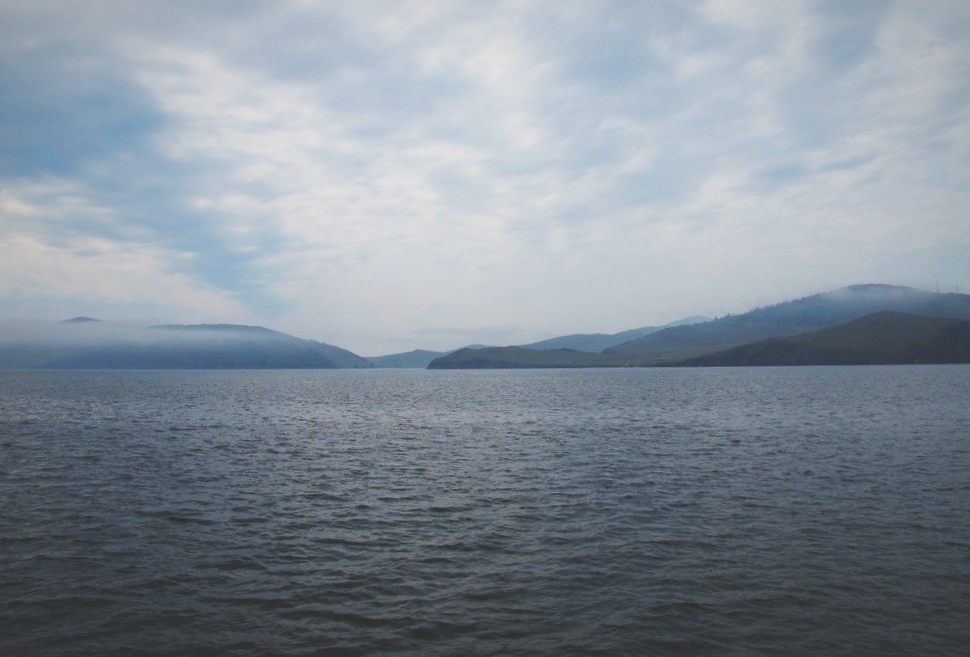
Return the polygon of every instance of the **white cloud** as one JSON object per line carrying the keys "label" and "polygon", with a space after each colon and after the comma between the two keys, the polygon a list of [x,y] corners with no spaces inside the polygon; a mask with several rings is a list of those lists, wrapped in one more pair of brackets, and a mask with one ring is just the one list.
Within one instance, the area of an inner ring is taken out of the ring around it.
{"label": "white cloud", "polygon": [[[179,293],[147,292],[159,310],[201,308],[200,322],[249,313],[264,324],[371,353],[397,348],[457,346],[418,342],[427,326],[527,337],[579,330],[619,330],[694,314],[727,312],[832,286],[893,278],[893,262],[922,263],[967,288],[970,268],[955,257],[933,261],[938,246],[968,250],[965,211],[970,171],[970,50],[958,27],[970,24],[967,7],[940,2],[778,3],[716,0],[702,3],[506,3],[499,6],[437,2],[295,3],[235,12],[186,5],[179,21],[152,8],[129,8],[102,22],[84,17],[70,36],[56,13],[7,12],[12,22],[33,33],[31,53],[49,53],[45,72],[69,65],[49,46],[71,39],[76,51],[93,53],[86,74],[106,88],[124,80],[128,99],[106,127],[89,129],[105,141],[96,153],[78,145],[64,169],[1,173],[5,238],[43,260],[62,260],[48,272],[26,259],[5,267],[0,285],[10,299],[50,288],[61,296],[132,302],[111,280],[123,276]],[[129,141],[110,141],[128,110],[148,105],[154,114]],[[63,287],[50,272],[76,269],[85,285]]]}
{"label": "white cloud", "polygon": [[0,261],[0,296],[10,298],[28,307],[36,307],[41,300],[85,299],[96,305],[110,304],[138,312],[167,311],[183,318],[212,313],[219,316],[241,318],[247,315],[242,305],[223,291],[200,284],[190,276],[176,271],[180,260],[192,259],[193,254],[176,252],[128,239],[120,240],[93,234],[92,227],[107,220],[116,221],[112,209],[98,206],[90,200],[88,191],[67,180],[49,179],[42,181],[22,181],[0,188],[0,251],[5,255]]}
{"label": "white cloud", "polygon": [[165,311],[179,318],[206,316],[245,318],[247,314],[239,303],[222,291],[203,287],[189,276],[170,272],[168,264],[173,254],[146,246],[132,246],[95,238],[84,238],[74,241],[68,246],[56,246],[23,234],[1,234],[0,249],[6,254],[0,265],[0,294],[20,299],[84,299],[92,304],[103,305],[108,304],[139,313]]}

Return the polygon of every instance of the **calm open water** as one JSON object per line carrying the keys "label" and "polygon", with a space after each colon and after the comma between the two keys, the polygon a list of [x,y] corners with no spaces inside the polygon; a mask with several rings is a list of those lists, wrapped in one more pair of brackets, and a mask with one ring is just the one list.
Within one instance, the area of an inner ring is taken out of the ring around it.
{"label": "calm open water", "polygon": [[970,647],[970,366],[527,371],[0,372],[0,655],[959,655]]}

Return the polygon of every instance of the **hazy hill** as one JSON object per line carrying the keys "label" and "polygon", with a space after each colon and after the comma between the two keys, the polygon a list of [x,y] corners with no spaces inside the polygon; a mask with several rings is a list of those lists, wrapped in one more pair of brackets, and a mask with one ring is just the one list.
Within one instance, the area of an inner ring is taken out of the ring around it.
{"label": "hazy hill", "polygon": [[[662,326],[633,329],[614,334],[574,334],[556,337],[524,345],[518,345],[520,349],[537,350],[567,350],[599,353],[608,347],[620,344],[662,329],[669,327],[709,321],[708,317],[694,316]],[[458,350],[437,352],[424,350],[415,350],[407,352],[367,358],[377,368],[426,368],[436,359],[443,357]],[[464,348],[473,350],[494,349],[500,351],[488,352],[482,356],[482,362],[487,362],[491,354],[506,360],[511,354],[501,351],[508,347],[489,347],[485,345],[473,344]],[[529,367],[523,363],[522,367]]]}
{"label": "hazy hill", "polygon": [[96,322],[100,323],[102,321],[97,319],[85,316],[76,317],[61,321],[59,324],[76,324],[92,322]]}
{"label": "hazy hill", "polygon": [[172,325],[145,327],[121,325],[81,317],[54,325],[36,323],[28,332],[22,327],[2,336],[0,343],[0,368],[57,369],[291,369],[370,368],[370,362],[346,350],[320,342],[303,339],[261,327],[222,324]]}
{"label": "hazy hill", "polygon": [[505,369],[528,368],[571,368],[615,366],[619,364],[617,360],[600,354],[567,349],[547,350],[526,349],[521,347],[510,346],[506,347],[491,347],[480,349],[462,349],[438,358],[428,364],[428,369]]}
{"label": "hazy hill", "polygon": [[970,363],[970,320],[958,320],[920,316],[893,312],[879,312],[841,325],[791,337],[773,338],[676,363],[680,366],[748,366],[901,364],[922,363]]}
{"label": "hazy hill", "polygon": [[371,357],[367,357],[374,367],[381,368],[419,368],[424,369],[434,360],[444,355],[449,352],[438,352],[423,350],[413,350],[408,352]]}
{"label": "hazy hill", "polygon": [[[881,285],[857,285],[702,323],[666,328],[605,350],[600,355],[566,350],[543,350],[507,347],[484,349],[475,354],[458,352],[433,361],[428,368],[488,368],[648,366],[662,364],[708,364],[700,356],[720,353],[735,347],[748,346],[773,338],[786,338],[845,324],[874,313],[889,312],[948,319],[970,319],[970,295],[933,293],[904,287]],[[882,328],[877,332],[868,331],[861,340],[882,346],[894,340],[906,343],[887,346],[879,357],[888,362],[909,362],[900,350],[911,345],[916,338],[902,321],[891,323],[884,321]],[[805,343],[791,359],[818,362],[835,355],[823,356],[814,352],[821,344]],[[959,343],[937,351],[933,362],[951,362],[960,348]],[[785,343],[774,342],[757,347],[794,351],[794,347]],[[921,326],[927,332],[934,326],[932,322]],[[841,334],[844,340],[855,334],[850,332]],[[727,359],[747,357],[732,353]],[[948,339],[945,333],[933,338]],[[922,357],[931,358],[927,351]]]}
{"label": "hazy hill", "polygon": [[[416,349],[411,351],[367,358],[374,367],[392,369],[425,369],[434,359],[450,354],[460,349],[454,349],[440,352]],[[475,350],[491,348],[481,344],[469,344],[462,349]]]}
{"label": "hazy hill", "polygon": [[709,317],[693,316],[666,325],[637,328],[613,334],[596,333],[592,334],[574,334],[556,337],[532,343],[518,346],[527,349],[541,350],[558,349],[568,349],[598,353],[606,349],[659,331],[667,328],[709,321]]}
{"label": "hazy hill", "polygon": [[792,336],[842,324],[876,312],[887,311],[956,319],[970,319],[970,295],[934,293],[905,287],[882,285],[856,285],[758,309],[739,315],[732,315],[704,323],[665,329],[607,349],[605,353],[618,356],[623,355],[644,365],[683,360],[771,338]]}
{"label": "hazy hill", "polygon": [[[582,367],[597,366],[608,366],[617,362],[616,358],[579,358],[569,353],[575,351],[598,354],[608,347],[623,343],[659,330],[669,327],[709,321],[708,317],[694,316],[662,326],[637,328],[613,334],[574,334],[556,337],[515,347],[522,350],[537,351],[553,351],[558,353],[541,357],[532,355],[525,351],[510,351],[511,347],[489,347],[482,345],[470,345],[464,349],[483,351],[474,358],[469,354],[446,360],[432,369],[461,367],[485,367],[577,367],[574,363],[583,362]],[[368,358],[376,367],[393,368],[426,368],[434,361],[460,350],[441,352],[415,350],[410,352]]]}

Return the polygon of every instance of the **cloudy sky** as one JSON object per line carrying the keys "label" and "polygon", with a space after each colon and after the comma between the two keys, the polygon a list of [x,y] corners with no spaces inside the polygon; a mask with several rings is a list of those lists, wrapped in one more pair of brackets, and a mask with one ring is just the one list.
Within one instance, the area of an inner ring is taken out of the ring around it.
{"label": "cloudy sky", "polygon": [[60,319],[83,314],[112,320],[259,324],[373,355],[417,348],[446,349],[472,342],[507,344],[574,332],[614,332],[696,314],[721,315],[855,283],[876,282],[970,291],[970,4],[964,0],[870,0],[556,1],[166,2],[0,0],[0,317]]}

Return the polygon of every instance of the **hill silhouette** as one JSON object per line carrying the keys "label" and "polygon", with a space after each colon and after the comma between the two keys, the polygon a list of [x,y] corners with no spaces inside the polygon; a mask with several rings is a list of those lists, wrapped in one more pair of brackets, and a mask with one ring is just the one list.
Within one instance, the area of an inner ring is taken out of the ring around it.
{"label": "hill silhouette", "polygon": [[225,324],[169,325],[137,327],[77,318],[67,322],[39,327],[35,334],[0,344],[0,368],[55,369],[303,369],[370,368],[370,362],[346,350],[325,343],[303,339],[261,327]]}
{"label": "hill silhouette", "polygon": [[447,354],[449,352],[439,352],[417,349],[407,352],[399,353],[380,356],[368,357],[373,366],[379,368],[411,369],[418,368],[424,369],[435,359]]}
{"label": "hill silhouette", "polygon": [[490,347],[482,349],[462,349],[437,358],[428,365],[428,369],[506,369],[529,368],[579,368],[616,366],[620,364],[618,359],[599,354],[568,349],[544,350],[530,349],[513,346],[506,347]]}
{"label": "hill silhouette", "polygon": [[850,365],[938,363],[970,363],[970,320],[958,320],[920,316],[893,312],[880,312],[834,327],[786,338],[772,338],[672,364],[680,366],[767,366],[790,365]]}
{"label": "hill silhouette", "polygon": [[[659,330],[669,327],[707,321],[711,318],[699,316],[693,316],[662,326],[645,327],[624,331],[614,334],[595,333],[591,334],[572,334],[554,337],[532,343],[515,346],[523,349],[534,350],[568,350],[599,353],[608,347],[623,343]],[[460,350],[439,351],[418,350],[372,357],[367,358],[376,368],[426,368],[432,361]],[[484,345],[469,345],[465,348],[478,350],[489,349],[507,349],[507,347],[488,347]],[[506,358],[509,354],[501,355],[502,352],[485,352],[494,354],[498,359]]]}
{"label": "hill silhouette", "polygon": [[957,319],[970,319],[970,294],[942,294],[898,286],[869,284],[852,286],[757,309],[738,315],[731,315],[705,323],[669,328],[605,350],[605,354],[625,356],[641,365],[648,365],[679,361],[771,338],[792,336],[846,323],[877,312],[890,311],[924,316]]}
{"label": "hill silhouette", "polygon": [[661,326],[651,326],[628,330],[613,334],[596,333],[592,334],[573,334],[561,336],[519,346],[526,349],[542,350],[553,349],[569,349],[596,353],[600,353],[604,350],[668,328],[710,321],[710,317],[694,316]]}
{"label": "hill silhouette", "polygon": [[[534,349],[504,347],[484,349],[474,354],[457,352],[437,359],[428,366],[432,369],[461,368],[597,367],[715,364],[715,360],[703,360],[706,355],[717,355],[716,364],[728,364],[724,359],[749,359],[749,364],[783,359],[782,352],[790,350],[792,362],[820,363],[828,359],[838,359],[834,351],[821,351],[825,345],[826,333],[816,342],[801,344],[763,341],[792,337],[843,325],[861,318],[884,312],[936,318],[941,321],[970,319],[970,295],[934,293],[901,286],[877,285],[856,285],[705,322],[666,328],[606,349],[600,354],[590,354],[580,357],[570,350],[551,350],[544,353]],[[845,362],[911,362],[917,358],[931,359],[920,362],[958,362],[960,327],[953,326],[938,334],[932,333],[934,324],[920,324],[924,338],[942,341],[936,352],[926,345],[924,352],[902,352],[915,341],[916,324],[877,318],[853,330],[867,332],[861,340],[884,346],[885,351],[854,359],[845,355]],[[727,356],[722,353],[737,347],[753,349],[747,357],[740,351]],[[832,334],[843,340],[849,340],[853,332]]]}

